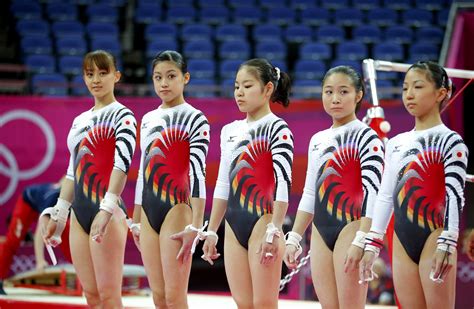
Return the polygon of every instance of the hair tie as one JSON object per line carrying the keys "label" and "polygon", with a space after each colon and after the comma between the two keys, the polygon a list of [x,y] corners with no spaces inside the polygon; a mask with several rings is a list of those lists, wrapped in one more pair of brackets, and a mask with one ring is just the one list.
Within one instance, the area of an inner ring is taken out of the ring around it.
{"label": "hair tie", "polygon": [[280,77],[280,69],[277,67],[275,67],[275,69],[277,77],[277,81],[279,81]]}

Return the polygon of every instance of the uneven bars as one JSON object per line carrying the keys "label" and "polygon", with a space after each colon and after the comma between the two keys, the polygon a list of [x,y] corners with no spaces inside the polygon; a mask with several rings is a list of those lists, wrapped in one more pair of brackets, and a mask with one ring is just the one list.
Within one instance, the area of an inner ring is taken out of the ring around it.
{"label": "uneven bars", "polygon": [[[411,65],[411,64],[398,63],[394,62],[378,60],[368,59],[364,59],[362,65],[363,73],[364,77],[364,81],[368,82],[371,94],[371,101],[374,106],[379,106],[379,103],[376,88],[376,70],[385,71],[406,72]],[[461,78],[468,79],[474,79],[474,71],[446,68],[445,69],[449,77]],[[474,182],[474,175],[466,174],[466,181],[470,182]]]}
{"label": "uneven bars", "polygon": [[[400,63],[387,61],[377,60],[373,60],[374,64],[375,70],[386,71],[406,72],[411,65],[411,64]],[[469,79],[474,79],[474,71],[448,68],[445,69],[449,77]],[[372,60],[371,58],[366,60]]]}

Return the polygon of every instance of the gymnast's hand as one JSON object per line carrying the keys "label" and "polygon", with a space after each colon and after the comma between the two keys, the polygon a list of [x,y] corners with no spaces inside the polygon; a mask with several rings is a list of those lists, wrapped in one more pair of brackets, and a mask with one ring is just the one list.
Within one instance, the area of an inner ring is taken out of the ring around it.
{"label": "gymnast's hand", "polygon": [[194,240],[197,234],[197,232],[189,229],[184,229],[184,230],[178,233],[172,235],[169,237],[173,240],[176,240],[181,242],[182,244],[177,256],[176,259],[181,261],[183,264],[187,262],[191,259],[192,255],[191,250]]}
{"label": "gymnast's hand", "polygon": [[90,235],[92,235],[92,240],[98,243],[101,243],[106,232],[106,228],[111,219],[113,214],[108,212],[104,210],[100,210],[96,216],[92,224]]}
{"label": "gymnast's hand", "polygon": [[283,258],[284,261],[286,265],[289,269],[295,269],[298,265],[298,259],[297,259],[299,254],[297,254],[298,250],[298,249],[295,245],[287,244],[285,247],[285,252]]}
{"label": "gymnast's hand", "polygon": [[51,237],[53,236],[56,230],[57,226],[57,222],[53,220],[51,220],[49,216],[40,216],[38,224],[40,225],[40,229],[43,240],[45,244],[49,245]]}
{"label": "gymnast's hand", "polygon": [[258,250],[256,253],[261,255],[260,256],[260,264],[265,265],[267,265],[277,260],[278,256],[279,246],[279,239],[278,237],[274,237],[272,243],[268,243],[266,240],[266,236],[265,235]]}
{"label": "gymnast's hand", "polygon": [[359,284],[362,284],[371,281],[375,278],[378,278],[378,276],[373,270],[373,268],[377,255],[372,251],[365,250],[362,258],[359,263]]}
{"label": "gymnast's hand", "polygon": [[452,268],[453,268],[457,258],[455,252],[451,253],[448,251],[441,250],[438,248],[435,252],[432,259],[432,265],[430,274],[430,278],[437,283],[443,283],[447,277]]}
{"label": "gymnast's hand", "polygon": [[351,244],[348,250],[345,258],[344,267],[344,272],[346,273],[350,271],[356,271],[361,260],[364,253],[363,249],[355,245]]}
{"label": "gymnast's hand", "polygon": [[214,236],[208,235],[205,240],[203,246],[203,255],[200,257],[211,265],[215,265],[214,264],[213,260],[215,260],[220,257],[220,255],[217,251],[216,245],[217,245],[218,238]]}

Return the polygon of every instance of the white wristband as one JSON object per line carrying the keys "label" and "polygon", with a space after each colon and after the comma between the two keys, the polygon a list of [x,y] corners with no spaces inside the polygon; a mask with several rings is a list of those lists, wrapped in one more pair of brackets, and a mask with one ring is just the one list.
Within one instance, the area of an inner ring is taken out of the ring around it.
{"label": "white wristband", "polygon": [[295,260],[302,252],[302,248],[300,244],[301,240],[302,240],[302,236],[296,232],[290,231],[285,236],[286,239],[285,244],[286,246],[291,245],[295,246],[297,249],[296,253],[295,254]]}
{"label": "white wristband", "polygon": [[380,252],[383,247],[383,234],[382,234],[375,232],[371,231],[365,235],[365,245],[364,250],[366,251],[370,251],[375,253],[376,257],[380,254]]}
{"label": "white wristband", "polygon": [[191,224],[186,226],[185,229],[185,230],[189,230],[197,232],[197,234],[193,242],[193,244],[191,248],[191,253],[193,254],[199,241],[200,240],[204,240],[206,236],[204,231],[208,224],[208,221],[205,221],[204,225],[200,228],[197,228],[195,227]]}
{"label": "white wristband", "polygon": [[273,222],[267,224],[266,234],[265,238],[267,243],[273,243],[273,240],[274,236],[279,237],[281,237],[281,233],[279,229],[275,226]]}
{"label": "white wristband", "polygon": [[58,200],[55,206],[46,208],[41,214],[40,216],[49,215],[51,219],[57,223],[55,233],[48,239],[48,245],[55,247],[62,242],[61,236],[66,226],[70,207],[71,207],[71,203],[63,199],[58,198]]}
{"label": "white wristband", "polygon": [[205,232],[204,233],[205,238],[206,238],[210,236],[215,237],[216,239],[216,245],[218,242],[219,238],[217,233],[211,230],[209,230]]}
{"label": "white wristband", "polygon": [[106,191],[105,195],[100,204],[100,210],[103,210],[111,214],[113,214],[115,209],[118,207],[119,197],[119,196],[113,193],[107,192]]}
{"label": "white wristband", "polygon": [[127,219],[126,222],[128,227],[130,231],[133,235],[138,236],[140,235],[141,228],[141,224],[139,223],[133,223],[132,219]]}
{"label": "white wristband", "polygon": [[53,212],[51,214],[51,219],[58,222],[59,223],[66,224],[68,218],[69,212],[70,206],[71,208],[71,203],[63,199],[59,198],[58,199],[56,204],[53,208]]}
{"label": "white wristband", "polygon": [[356,246],[362,249],[364,249],[365,245],[365,241],[366,233],[362,231],[357,231],[355,236],[352,242],[352,245]]}
{"label": "white wristband", "polygon": [[437,240],[437,249],[440,250],[451,253],[452,254],[456,252],[458,236],[458,233],[454,232],[446,231],[446,230],[441,233]]}

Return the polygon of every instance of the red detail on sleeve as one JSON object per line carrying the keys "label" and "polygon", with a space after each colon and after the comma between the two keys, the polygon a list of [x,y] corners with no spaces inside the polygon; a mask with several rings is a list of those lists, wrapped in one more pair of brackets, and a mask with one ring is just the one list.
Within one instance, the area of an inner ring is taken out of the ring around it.
{"label": "red detail on sleeve", "polygon": [[462,152],[457,152],[457,155],[459,158],[462,157]]}
{"label": "red detail on sleeve", "polygon": [[378,147],[376,146],[374,146],[373,149],[374,152],[377,152],[378,151]]}

